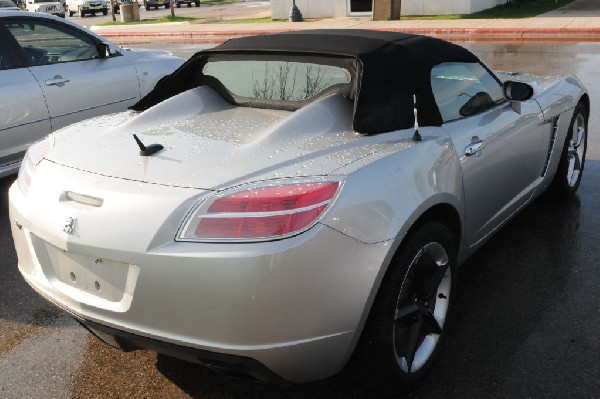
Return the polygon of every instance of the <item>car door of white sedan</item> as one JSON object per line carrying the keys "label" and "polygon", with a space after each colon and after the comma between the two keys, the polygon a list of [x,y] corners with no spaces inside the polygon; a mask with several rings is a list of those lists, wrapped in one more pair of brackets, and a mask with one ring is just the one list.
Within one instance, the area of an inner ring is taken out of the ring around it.
{"label": "car door of white sedan", "polygon": [[101,59],[96,40],[83,32],[67,25],[52,21],[43,21],[23,18],[22,22],[14,19],[7,27],[19,43],[30,65],[29,69],[38,82],[45,97],[53,130],[90,117],[122,111],[140,99],[139,84],[135,67],[123,56],[116,54]]}
{"label": "car door of white sedan", "polygon": [[520,112],[515,111],[509,103],[503,99],[502,86],[481,64],[447,63],[435,67],[432,72],[432,88],[444,121],[444,127],[453,141],[461,163],[465,198],[466,228],[466,241],[468,245],[474,245],[490,233],[531,198],[534,189],[539,182],[548,146],[548,138],[542,125],[541,109],[533,99],[520,104]]}

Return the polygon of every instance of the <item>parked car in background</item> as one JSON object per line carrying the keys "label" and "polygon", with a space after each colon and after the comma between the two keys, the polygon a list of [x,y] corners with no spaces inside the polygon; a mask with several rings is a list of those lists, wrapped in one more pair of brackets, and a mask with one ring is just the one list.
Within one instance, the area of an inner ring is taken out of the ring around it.
{"label": "parked car in background", "polygon": [[0,18],[0,95],[0,176],[16,172],[23,156],[29,146],[51,132],[70,124],[91,117],[125,110],[150,91],[159,80],[182,64],[183,60],[164,52],[127,50],[107,41],[103,38],[71,22],[43,14],[8,11],[1,13]]}
{"label": "parked car in background", "polygon": [[144,7],[146,10],[150,10],[151,8],[158,9],[158,7],[160,7],[164,6],[165,8],[169,8],[170,6],[170,0],[144,0],[143,3]]}
{"label": "parked car in background", "polygon": [[32,12],[36,12],[48,14],[58,16],[64,18],[65,16],[65,10],[63,5],[60,1],[52,0],[26,0],[26,10]]}
{"label": "parked car in background", "polygon": [[187,4],[188,7],[191,7],[192,4],[195,4],[196,7],[200,7],[200,0],[186,0],[178,1],[180,0],[175,0],[176,7],[179,8],[180,8],[182,4]]}
{"label": "parked car in background", "polygon": [[101,13],[104,15],[108,15],[108,2],[105,0],[66,0],[66,11],[70,17],[76,14],[82,18],[86,15],[95,15],[95,13]]}
{"label": "parked car in background", "polygon": [[378,389],[396,392],[421,380],[432,366],[451,323],[459,266],[515,215],[544,191],[558,199],[572,196],[580,184],[585,160],[590,99],[584,86],[573,76],[542,77],[495,73],[469,51],[457,45],[429,37],[399,33],[341,29],[296,32],[236,39],[198,53],[127,112],[91,119],[58,131],[30,148],[9,197],[11,226],[22,276],[38,293],[68,312],[106,342],[126,350],[146,348],[262,380],[304,382],[331,377],[352,360],[359,377]]}
{"label": "parked car in background", "polygon": [[0,11],[20,11],[21,9],[15,3],[10,0],[0,0]]}

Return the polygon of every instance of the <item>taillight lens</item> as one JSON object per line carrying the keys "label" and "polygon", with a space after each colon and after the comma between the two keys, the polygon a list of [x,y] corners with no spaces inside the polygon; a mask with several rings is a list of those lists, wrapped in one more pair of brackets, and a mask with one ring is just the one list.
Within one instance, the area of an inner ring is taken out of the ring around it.
{"label": "taillight lens", "polygon": [[190,241],[252,241],[279,238],[296,234],[309,228],[316,223],[330,206],[340,190],[341,181],[326,181],[292,182],[272,182],[225,191],[200,203],[192,213],[179,236],[179,240]]}
{"label": "taillight lens", "polygon": [[19,187],[26,196],[36,167],[52,148],[54,143],[53,135],[50,135],[42,140],[34,144],[28,149],[22,162],[19,170],[17,182]]}

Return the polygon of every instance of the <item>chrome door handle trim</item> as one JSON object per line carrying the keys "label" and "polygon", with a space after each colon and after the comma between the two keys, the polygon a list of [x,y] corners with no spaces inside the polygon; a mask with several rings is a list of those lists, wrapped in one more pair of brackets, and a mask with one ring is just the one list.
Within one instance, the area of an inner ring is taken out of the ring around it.
{"label": "chrome door handle trim", "polygon": [[53,79],[49,79],[45,81],[45,84],[49,86],[54,85],[58,85],[66,83],[70,81],[70,79],[61,77],[63,76],[61,76],[56,75]]}
{"label": "chrome door handle trim", "polygon": [[466,156],[470,156],[475,154],[480,151],[485,147],[485,145],[483,141],[477,141],[479,142],[474,142],[468,145],[465,149],[465,154]]}

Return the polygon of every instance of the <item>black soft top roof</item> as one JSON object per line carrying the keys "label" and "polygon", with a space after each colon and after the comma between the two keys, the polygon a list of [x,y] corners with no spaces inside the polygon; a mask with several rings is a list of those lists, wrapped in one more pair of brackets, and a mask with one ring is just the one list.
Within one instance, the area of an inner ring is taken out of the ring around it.
{"label": "black soft top roof", "polygon": [[207,57],[216,54],[268,54],[345,57],[356,60],[355,80],[351,95],[354,100],[353,128],[358,132],[370,134],[409,128],[414,124],[413,95],[417,97],[420,126],[441,126],[442,119],[432,92],[430,76],[432,67],[444,62],[478,62],[478,58],[464,48],[442,40],[424,36],[401,33],[366,30],[345,30],[314,30],[248,37],[230,40],[214,48],[199,52],[172,74],[159,82],[154,90],[131,108],[135,110],[144,110],[172,96],[205,83],[200,75]]}

